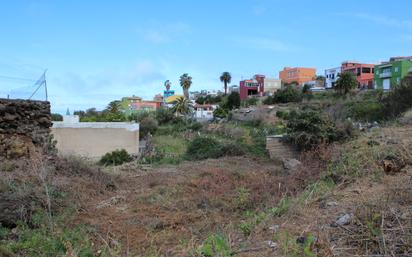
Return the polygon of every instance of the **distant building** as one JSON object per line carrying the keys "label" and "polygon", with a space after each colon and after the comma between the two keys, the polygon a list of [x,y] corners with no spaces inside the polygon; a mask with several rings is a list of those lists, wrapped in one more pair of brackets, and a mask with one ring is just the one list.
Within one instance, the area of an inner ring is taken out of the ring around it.
{"label": "distant building", "polygon": [[122,98],[121,102],[121,106],[123,110],[126,115],[129,115],[136,112],[145,111],[154,111],[160,107],[162,103],[162,101],[157,100],[149,101],[143,100],[143,99],[139,97],[134,96],[132,97],[126,97]]}
{"label": "distant building", "polygon": [[355,75],[359,85],[359,87],[364,88],[373,88],[374,74],[374,69],[375,65],[373,64],[368,64],[362,63],[355,61],[345,61],[344,63],[343,61],[341,68],[341,72],[350,72],[354,74]]}
{"label": "distant building", "polygon": [[229,93],[236,92],[240,93],[239,92],[239,86],[237,85],[231,85],[233,86],[229,86]]}
{"label": "distant building", "polygon": [[388,90],[392,88],[397,85],[399,85],[403,77],[404,77],[410,72],[412,72],[412,56],[407,57],[394,57],[389,60],[389,62],[385,62],[381,64],[375,66],[375,88],[379,89]]}
{"label": "distant building", "polygon": [[282,85],[281,80],[279,79],[268,78],[264,78],[264,95],[272,95],[277,91],[281,89]]}
{"label": "distant building", "polygon": [[341,72],[341,67],[336,67],[338,68],[333,68],[325,70],[325,87],[326,89],[330,89],[334,88],[335,85],[339,75]]}
{"label": "distant building", "polygon": [[250,96],[263,96],[264,92],[264,82],[265,76],[263,75],[256,75],[252,78],[254,79],[244,80],[240,81],[239,90],[241,100],[243,100]]}
{"label": "distant building", "polygon": [[279,72],[279,77],[281,80],[283,84],[287,84],[296,83],[296,84],[301,86],[305,84],[307,82],[312,81],[316,79],[316,69],[314,68],[297,67],[293,68],[289,67],[285,67],[282,71]]}
{"label": "distant building", "polygon": [[195,119],[199,121],[206,120],[212,120],[213,118],[213,112],[217,107],[216,105],[204,104],[203,105],[199,104],[195,104],[194,107],[195,115]]}

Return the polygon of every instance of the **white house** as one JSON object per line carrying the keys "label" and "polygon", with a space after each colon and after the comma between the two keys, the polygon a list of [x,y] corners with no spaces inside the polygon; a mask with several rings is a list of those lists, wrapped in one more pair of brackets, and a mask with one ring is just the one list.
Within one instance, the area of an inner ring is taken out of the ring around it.
{"label": "white house", "polygon": [[195,104],[194,106],[195,116],[196,120],[200,121],[211,120],[213,119],[213,111],[218,107],[215,105],[205,104],[201,105],[199,104]]}
{"label": "white house", "polygon": [[338,78],[338,76],[341,72],[341,68],[339,67],[337,68],[333,68],[325,70],[325,76],[326,80],[325,83],[325,87],[326,89],[330,89],[334,87],[336,82]]}

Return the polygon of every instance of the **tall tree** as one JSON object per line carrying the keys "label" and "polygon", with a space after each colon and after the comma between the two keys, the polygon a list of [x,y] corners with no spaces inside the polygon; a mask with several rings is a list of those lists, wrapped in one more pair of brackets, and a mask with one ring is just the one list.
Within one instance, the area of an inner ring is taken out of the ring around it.
{"label": "tall tree", "polygon": [[106,108],[106,112],[107,111],[110,113],[114,113],[116,114],[120,112],[120,101],[114,101],[110,102]]}
{"label": "tall tree", "polygon": [[184,95],[186,99],[189,99],[189,90],[191,86],[192,82],[192,77],[186,73],[180,76],[180,84],[183,90]]}
{"label": "tall tree", "polygon": [[225,96],[227,93],[227,86],[230,82],[231,84],[231,78],[232,80],[231,74],[228,72],[223,72],[221,76],[220,77],[220,81],[224,83]]}
{"label": "tall tree", "polygon": [[176,116],[181,115],[185,115],[190,113],[191,109],[191,104],[189,99],[188,98],[178,97],[172,109]]}
{"label": "tall tree", "polygon": [[336,83],[335,88],[340,94],[345,95],[351,91],[351,90],[356,88],[358,86],[358,82],[355,76],[352,72],[342,72],[344,73],[339,74]]}

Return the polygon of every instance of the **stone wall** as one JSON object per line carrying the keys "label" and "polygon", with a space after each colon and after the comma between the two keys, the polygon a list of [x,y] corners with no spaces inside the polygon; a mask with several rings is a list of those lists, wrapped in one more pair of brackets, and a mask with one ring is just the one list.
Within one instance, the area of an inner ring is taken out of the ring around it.
{"label": "stone wall", "polygon": [[50,127],[52,126],[50,110],[50,103],[43,101],[20,100],[12,99],[0,99],[0,157],[17,158],[27,154],[35,148],[47,149],[51,138]]}
{"label": "stone wall", "polygon": [[294,159],[298,157],[299,156],[299,152],[292,146],[288,144],[283,142],[282,137],[283,136],[268,136],[266,139],[266,149],[268,150],[270,158],[277,161],[282,161],[286,159]]}

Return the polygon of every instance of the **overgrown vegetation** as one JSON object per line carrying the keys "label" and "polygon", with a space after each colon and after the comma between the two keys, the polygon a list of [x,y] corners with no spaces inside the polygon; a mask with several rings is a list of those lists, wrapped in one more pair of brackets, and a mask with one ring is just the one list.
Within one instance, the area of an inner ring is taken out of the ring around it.
{"label": "overgrown vegetation", "polygon": [[286,128],[287,133],[286,140],[290,142],[302,150],[307,150],[312,148],[321,144],[327,144],[336,141],[345,139],[351,136],[350,134],[351,130],[344,130],[337,128],[335,124],[325,115],[316,111],[309,110],[307,111],[293,111],[289,113],[287,117],[288,121]]}
{"label": "overgrown vegetation", "polygon": [[122,150],[116,150],[109,153],[107,153],[102,157],[101,158],[99,162],[102,165],[108,166],[113,165],[113,166],[120,165],[124,163],[132,161],[132,159],[133,159],[125,149],[120,149]]}
{"label": "overgrown vegetation", "polygon": [[276,92],[273,96],[269,96],[265,99],[263,103],[266,104],[286,103],[293,102],[300,102],[302,99],[302,94],[299,90],[292,86],[286,86],[286,87]]}

